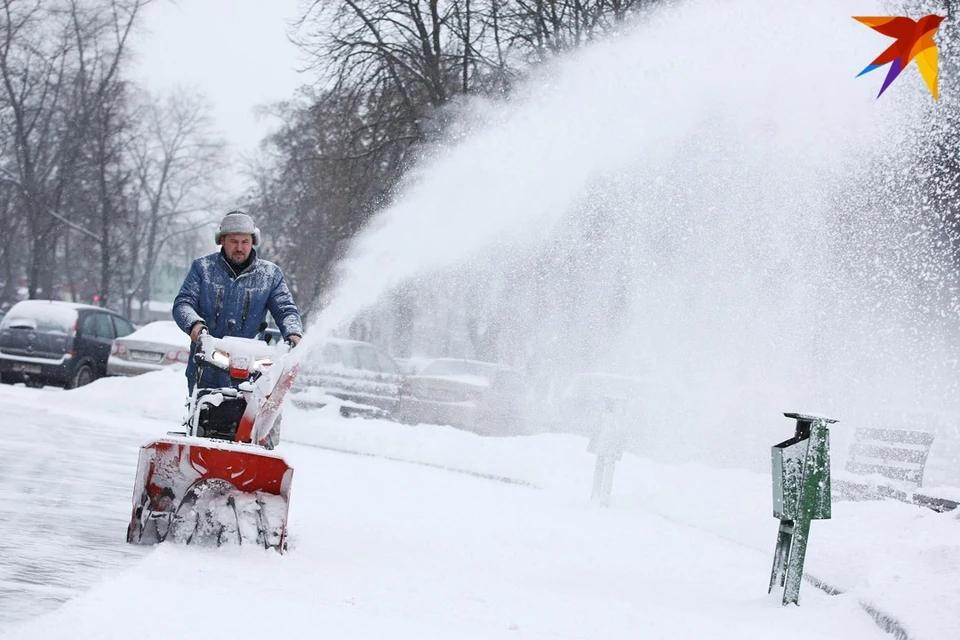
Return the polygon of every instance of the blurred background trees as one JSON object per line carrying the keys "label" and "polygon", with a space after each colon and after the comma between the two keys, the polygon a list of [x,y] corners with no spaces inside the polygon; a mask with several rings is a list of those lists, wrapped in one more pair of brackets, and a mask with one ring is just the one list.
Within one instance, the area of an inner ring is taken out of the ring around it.
{"label": "blurred background trees", "polygon": [[0,306],[19,298],[61,298],[110,306],[131,313],[134,299],[149,300],[152,274],[174,248],[170,240],[199,223],[194,214],[202,209],[224,158],[205,104],[186,95],[162,97],[148,95],[125,79],[125,68],[131,55],[129,41],[148,0],[1,0],[0,11]]}
{"label": "blurred background trees", "polygon": [[[154,96],[129,80],[130,42],[150,0],[0,0],[0,307],[22,298],[61,298],[107,305],[136,316],[140,304],[170,295],[156,290],[165,273],[174,281],[206,242],[199,242],[221,213],[218,204],[238,197],[223,193],[227,154],[208,105],[194,91]],[[297,96],[268,108],[281,124],[248,164],[249,191],[241,197],[266,231],[262,254],[282,263],[304,309],[320,304],[333,285],[336,264],[353,238],[390,199],[392,191],[426,146],[444,139],[468,95],[503,101],[519,80],[555,55],[605,35],[656,0],[340,0],[304,3],[299,22],[290,29],[308,61],[305,86]],[[398,317],[410,316],[409,296],[396,295]],[[482,340],[477,320],[471,334]]]}

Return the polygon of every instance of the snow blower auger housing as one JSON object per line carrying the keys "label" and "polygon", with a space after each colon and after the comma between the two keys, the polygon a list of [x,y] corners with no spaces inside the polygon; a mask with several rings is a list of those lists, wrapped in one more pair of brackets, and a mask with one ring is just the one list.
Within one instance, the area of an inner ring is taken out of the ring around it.
{"label": "snow blower auger housing", "polygon": [[188,400],[184,433],[175,433],[141,446],[133,497],[133,509],[126,540],[131,543],[153,544],[167,540],[217,546],[230,543],[250,544],[283,552],[285,548],[287,518],[293,469],[272,450],[279,440],[279,412],[284,395],[292,384],[299,367],[289,355],[289,345],[282,342],[273,347],[260,340],[233,337],[215,338],[203,332],[196,352],[197,384],[205,368],[212,367],[228,372],[233,385],[212,389],[195,386]]}

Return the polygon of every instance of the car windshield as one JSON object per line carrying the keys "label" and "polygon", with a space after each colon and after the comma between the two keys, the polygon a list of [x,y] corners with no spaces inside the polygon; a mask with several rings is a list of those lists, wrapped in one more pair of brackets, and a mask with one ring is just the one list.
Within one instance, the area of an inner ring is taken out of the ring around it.
{"label": "car windshield", "polygon": [[465,375],[482,377],[489,379],[493,378],[499,368],[497,364],[468,360],[442,359],[433,361],[421,371],[419,375],[428,376],[461,376]]}
{"label": "car windshield", "polygon": [[71,334],[76,325],[78,314],[74,308],[59,305],[44,301],[22,301],[12,307],[2,321],[1,328],[26,328],[44,332]]}

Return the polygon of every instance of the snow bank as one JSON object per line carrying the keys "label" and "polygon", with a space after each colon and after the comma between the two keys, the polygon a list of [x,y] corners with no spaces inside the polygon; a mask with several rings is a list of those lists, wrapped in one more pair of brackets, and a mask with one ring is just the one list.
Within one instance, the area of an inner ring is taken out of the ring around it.
{"label": "snow bank", "polygon": [[181,423],[185,415],[185,404],[187,397],[186,379],[182,370],[177,371],[165,369],[131,377],[108,377],[99,379],[88,385],[72,390],[64,390],[54,387],[35,389],[27,388],[22,385],[0,385],[0,402],[10,402],[22,405],[38,405],[49,409],[72,411],[81,409],[89,414],[91,412],[143,417],[177,424]]}
{"label": "snow bank", "polygon": [[[806,564],[808,573],[889,614],[901,622],[912,638],[940,639],[954,636],[960,627],[960,613],[954,605],[960,595],[955,576],[960,575],[960,524],[955,514],[942,514],[894,501],[834,502],[833,519],[813,522]],[[578,503],[589,502],[595,457],[587,452],[585,437],[553,434],[489,439],[449,427],[429,425],[407,426],[385,421],[342,418],[334,405],[318,411],[286,411],[283,437],[285,441],[406,461],[528,483]],[[772,517],[772,482],[769,474],[691,464],[675,466],[627,454],[617,466],[611,507],[614,511],[655,513],[670,520],[703,530],[772,557],[779,521]],[[765,588],[768,575],[756,575],[758,587]],[[813,586],[805,584],[800,598],[807,597]]]}

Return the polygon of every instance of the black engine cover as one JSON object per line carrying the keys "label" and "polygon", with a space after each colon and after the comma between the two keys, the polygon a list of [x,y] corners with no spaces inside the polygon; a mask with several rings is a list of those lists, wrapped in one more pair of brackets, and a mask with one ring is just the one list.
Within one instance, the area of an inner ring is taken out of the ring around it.
{"label": "black engine cover", "polygon": [[236,437],[238,427],[246,406],[246,401],[242,398],[226,398],[218,405],[203,405],[199,411],[196,436],[233,441]]}

